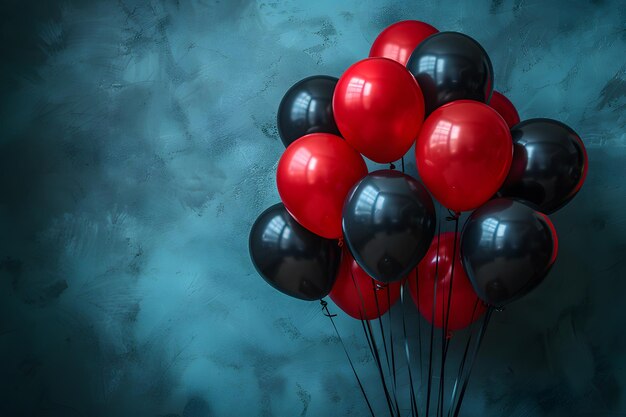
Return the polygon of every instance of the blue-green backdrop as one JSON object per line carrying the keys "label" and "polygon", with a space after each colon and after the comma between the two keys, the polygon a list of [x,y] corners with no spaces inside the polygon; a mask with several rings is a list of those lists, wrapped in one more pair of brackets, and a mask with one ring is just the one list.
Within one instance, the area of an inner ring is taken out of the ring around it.
{"label": "blue-green backdrop", "polygon": [[[462,416],[626,416],[626,312],[626,227],[625,46],[626,8],[621,0],[341,1],[147,0],[89,1],[3,0],[0,8],[0,416],[180,416],[364,416],[368,414],[338,341],[318,304],[291,299],[273,290],[255,273],[247,254],[247,235],[252,222],[264,208],[278,201],[274,175],[283,147],[276,133],[275,112],[284,91],[297,80],[312,74],[340,75],[349,64],[366,56],[378,31],[402,18],[424,20],[443,30],[461,31],[477,39],[489,52],[495,68],[495,86],[515,103],[523,118],[546,117],[558,119],[578,130],[588,149],[590,168],[586,184],[572,203],[553,216],[560,238],[560,257],[545,283],[532,294],[495,315],[478,358]],[[386,408],[358,322],[340,315],[337,323],[379,414]],[[398,364],[401,396],[406,392],[406,365]],[[408,313],[413,334],[419,321],[412,308]]]}

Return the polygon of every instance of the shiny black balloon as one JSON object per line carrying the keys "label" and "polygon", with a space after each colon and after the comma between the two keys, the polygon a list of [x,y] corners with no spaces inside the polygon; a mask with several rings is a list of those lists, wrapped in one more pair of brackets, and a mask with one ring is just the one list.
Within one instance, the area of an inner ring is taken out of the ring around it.
{"label": "shiny black balloon", "polygon": [[370,276],[379,281],[386,282],[401,280],[416,266],[426,253],[434,236],[436,219],[433,201],[423,185],[413,178],[397,171],[381,170],[369,174],[354,187],[348,196],[343,211],[343,224],[344,237],[355,260]]}
{"label": "shiny black balloon", "polygon": [[279,106],[277,120],[278,132],[285,147],[302,136],[313,133],[327,133],[341,136],[334,120],[332,106],[333,93],[338,79],[333,77],[320,75],[306,78],[298,82],[290,88],[284,96]]}
{"label": "shiny black balloon", "polygon": [[329,293],[334,283],[339,265],[341,252],[337,241],[324,238],[314,234],[297,223],[286,210],[283,204],[279,203],[269,208],[261,214],[255,222],[251,230],[249,240],[249,252],[254,265],[261,276],[273,287],[286,294],[304,300],[314,300],[321,299]]}
{"label": "shiny black balloon", "polygon": [[468,36],[457,32],[441,32],[432,35],[419,44],[412,54],[407,64],[407,68],[415,77],[422,91],[425,101],[426,115],[430,114],[437,108],[454,100],[467,99],[488,103],[493,91],[493,70],[491,62],[486,52],[480,44]]}
{"label": "shiny black balloon", "polygon": [[549,214],[554,212],[569,202],[579,191],[585,178],[588,164],[584,145],[580,137],[568,126],[555,120],[539,118],[523,121],[512,128],[511,132],[514,144],[514,153],[512,165],[507,178],[498,195],[502,197],[516,198],[528,201],[537,205],[539,211]]}
{"label": "shiny black balloon", "polygon": [[526,294],[542,282],[556,259],[558,241],[554,227],[546,215],[536,211],[521,202],[501,198],[490,201],[472,213],[462,231],[461,244],[461,255],[465,270],[478,296],[489,305],[500,307]]}

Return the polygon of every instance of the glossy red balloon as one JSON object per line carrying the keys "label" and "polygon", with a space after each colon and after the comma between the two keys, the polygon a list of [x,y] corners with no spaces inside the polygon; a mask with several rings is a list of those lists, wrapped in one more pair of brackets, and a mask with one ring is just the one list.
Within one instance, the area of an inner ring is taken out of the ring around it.
{"label": "glossy red balloon", "polygon": [[[447,327],[449,331],[459,330],[468,326],[479,318],[486,310],[485,305],[479,300],[465,271],[461,262],[460,247],[460,237],[457,233],[456,253],[454,257],[454,272],[452,276],[452,265],[455,233],[449,232],[440,235],[438,253],[437,257],[437,238],[434,239],[426,255],[417,267],[418,274],[410,277],[408,281],[409,290],[418,309],[425,318],[439,328],[444,328],[449,301],[450,305],[450,312]],[[435,286],[436,281],[435,317],[433,322],[433,305]],[[452,278],[452,290],[450,293],[450,282]]]}
{"label": "glossy red balloon", "polygon": [[312,232],[324,237],[334,239],[342,236],[342,211],[345,198],[351,188],[368,173],[363,157],[338,136],[324,133],[314,133],[298,139],[289,145],[280,159],[277,170],[277,186],[279,194],[288,212],[303,226]]}
{"label": "glossy red balloon", "polygon": [[390,283],[381,283],[376,281],[363,271],[351,255],[348,250],[344,249],[338,274],[332,290],[329,295],[336,305],[353,318],[371,320],[385,314],[389,309],[399,299],[402,280]]}
{"label": "glossy red balloon", "polygon": [[383,57],[391,59],[405,66],[414,50],[425,38],[438,32],[436,28],[424,22],[413,20],[407,20],[395,23],[389,26],[382,31],[375,40],[371,48],[369,57]]}
{"label": "glossy red balloon", "polygon": [[489,103],[489,106],[496,110],[503,118],[507,124],[510,129],[521,121],[518,113],[516,109],[510,100],[505,96],[497,91],[493,91],[493,94]]}
{"label": "glossy red balloon", "polygon": [[418,134],[424,120],[424,103],[422,93],[414,77],[402,64],[386,58],[368,58],[353,65],[342,75],[336,86],[333,99],[333,111],[336,123],[342,135],[348,143],[365,156],[375,162],[386,163],[398,160],[408,151]]}
{"label": "glossy red balloon", "polygon": [[437,109],[427,118],[421,131],[415,147],[418,171],[425,185],[437,200],[446,207],[457,212],[475,209],[490,199],[500,188],[508,174],[513,155],[513,146],[510,131],[504,119],[493,109],[487,105],[473,100],[458,100],[445,105]]}

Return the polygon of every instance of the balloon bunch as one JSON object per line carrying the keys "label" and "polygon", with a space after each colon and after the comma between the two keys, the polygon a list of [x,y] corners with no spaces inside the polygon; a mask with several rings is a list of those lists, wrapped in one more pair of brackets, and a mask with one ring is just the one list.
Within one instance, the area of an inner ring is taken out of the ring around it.
{"label": "balloon bunch", "polygon": [[[448,331],[462,329],[475,321],[486,311],[501,307],[534,289],[544,278],[557,258],[557,232],[547,216],[562,207],[580,190],[587,172],[587,156],[582,140],[570,127],[552,119],[532,119],[521,122],[516,109],[506,97],[495,91],[492,63],[479,42],[458,32],[442,32],[420,21],[401,21],[385,29],[374,41],[368,58],[351,65],[339,79],[327,76],[312,76],[292,85],[281,101],[277,116],[278,131],[286,149],[277,167],[277,188],[282,201],[261,214],[250,231],[250,255],[260,275],[280,292],[305,300],[318,300],[328,295],[347,315],[366,321],[380,317],[399,299],[406,284],[420,313],[435,326]],[[432,196],[445,208],[456,225],[454,232],[441,233]],[[414,144],[417,171],[424,184],[404,172],[404,157]],[[369,172],[363,157],[391,167]],[[459,215],[473,210],[459,234]],[[395,170],[395,162],[402,160],[402,172]]]}

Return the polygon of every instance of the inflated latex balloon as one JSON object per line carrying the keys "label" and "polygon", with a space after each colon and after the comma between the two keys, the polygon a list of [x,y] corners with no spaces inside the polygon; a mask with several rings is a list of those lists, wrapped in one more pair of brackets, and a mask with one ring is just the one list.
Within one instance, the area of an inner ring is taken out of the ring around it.
{"label": "inflated latex balloon", "polygon": [[493,70],[491,62],[486,52],[478,42],[466,35],[455,32],[441,32],[431,36],[419,44],[408,61],[407,67],[419,83],[424,97],[427,116],[437,108],[452,101],[466,99],[475,100],[485,103],[489,102],[493,89]]}
{"label": "inflated latex balloon", "polygon": [[[439,328],[445,328],[450,331],[454,331],[462,329],[479,319],[486,310],[484,303],[477,296],[462,265],[460,251],[460,234],[448,232],[435,237],[427,253],[419,264],[416,273],[409,276],[408,285],[414,302],[425,319]],[[433,301],[435,305],[433,319]],[[457,241],[455,246],[455,235]]]}
{"label": "inflated latex balloon", "polygon": [[521,121],[518,113],[516,109],[510,100],[505,96],[497,91],[494,91],[490,101],[489,102],[489,106],[495,109],[503,118],[506,122],[510,129]]}
{"label": "inflated latex balloon", "polygon": [[493,197],[506,179],[513,156],[513,147],[510,132],[504,120],[495,110],[485,104],[469,100],[461,100],[444,105],[433,112],[427,119],[421,131],[415,147],[417,167],[421,178],[428,189],[441,204],[450,209],[459,212],[475,209]]}
{"label": "inflated latex balloon", "polygon": [[352,190],[345,204],[343,212],[343,223],[344,237],[352,254],[356,261],[368,275],[381,282],[391,282],[401,280],[413,270],[427,251],[434,236],[436,218],[432,199],[423,186],[415,179],[405,174],[391,170],[381,170],[369,174]]}
{"label": "inflated latex balloon", "polygon": [[281,202],[269,208],[260,215],[252,227],[249,238],[249,250],[252,261],[257,271],[271,286],[284,293],[293,297],[305,300],[316,300],[325,297],[330,291],[335,280],[340,262],[341,250],[336,240],[325,239],[310,232],[296,222],[289,214]]}
{"label": "inflated latex balloon", "polygon": [[346,313],[355,319],[370,320],[377,318],[385,314],[400,296],[401,281],[386,284],[375,281],[358,265],[348,250],[344,250],[339,271],[332,290],[329,295],[333,302]]}
{"label": "inflated latex balloon", "polygon": [[499,193],[500,196],[524,200],[536,205],[538,210],[547,214],[553,213],[573,199],[581,188],[586,177],[588,166],[587,154],[583,142],[576,132],[568,126],[560,122],[549,119],[531,119],[522,122],[514,127],[511,131],[514,147],[514,152],[512,165],[508,175]]}
{"label": "inflated latex balloon", "polygon": [[306,78],[293,85],[284,96],[280,103],[277,116],[277,126],[279,135],[285,147],[301,137],[313,133],[326,133],[340,135],[335,122],[332,109],[332,99],[335,87],[338,79],[330,76],[319,75]]}
{"label": "inflated latex balloon", "polygon": [[413,77],[404,66],[395,61],[385,58],[369,58],[358,62],[346,70],[337,83],[333,100],[333,108],[336,122],[342,135],[349,144],[365,156],[375,162],[386,163],[398,160],[407,152],[416,139],[424,119],[424,102],[420,88]]}
{"label": "inflated latex balloon", "polygon": [[372,57],[382,57],[391,59],[398,62],[403,65],[406,65],[414,49],[424,40],[428,37],[438,32],[438,30],[429,24],[415,20],[405,20],[393,24],[384,29],[375,40],[372,45],[369,56]]}
{"label": "inflated latex balloon", "polygon": [[553,225],[547,216],[518,201],[501,198],[490,201],[472,213],[462,231],[461,252],[464,268],[476,292],[483,301],[492,306],[500,307],[525,295],[541,283],[555,262],[558,250],[558,238]]}
{"label": "inflated latex balloon", "polygon": [[367,167],[361,155],[339,137],[331,134],[315,133],[303,137],[295,141],[286,149],[279,162],[277,170],[277,187],[281,199],[292,216],[302,225],[314,233],[327,238],[341,238],[342,209],[347,194],[354,185],[367,174]]}

